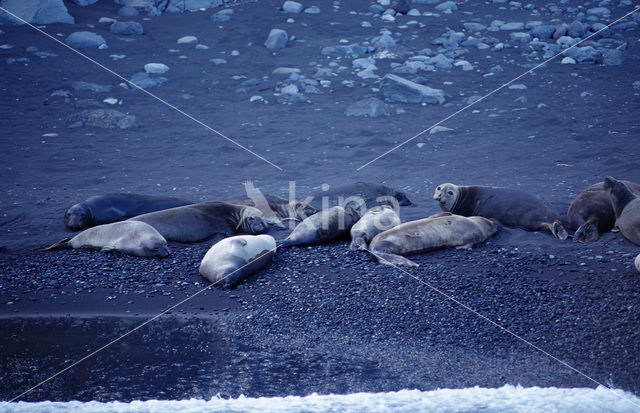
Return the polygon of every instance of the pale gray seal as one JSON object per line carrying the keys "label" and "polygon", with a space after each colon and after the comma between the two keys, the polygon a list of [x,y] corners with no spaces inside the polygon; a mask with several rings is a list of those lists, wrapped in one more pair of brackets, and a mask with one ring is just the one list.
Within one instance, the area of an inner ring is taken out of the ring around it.
{"label": "pale gray seal", "polygon": [[321,211],[311,216],[300,223],[283,242],[281,246],[308,245],[326,242],[338,239],[347,235],[352,227],[360,217],[357,211],[350,207],[337,206]]}
{"label": "pale gray seal", "polygon": [[135,256],[156,257],[163,257],[169,255],[169,250],[165,238],[155,229],[151,226],[143,222],[131,221],[125,221],[101,225],[86,229],[74,237],[65,239],[58,242],[44,249],[48,250],[74,248],[87,248],[100,249],[105,252],[116,251]]}
{"label": "pale gray seal", "polygon": [[263,234],[261,235],[242,235],[226,238],[213,245],[205,255],[201,262],[199,269],[200,274],[214,284],[219,284],[225,288],[233,287],[250,275],[258,271],[266,265],[274,255],[276,250],[276,240],[270,235]]}
{"label": "pale gray seal", "polygon": [[610,197],[616,218],[616,224],[623,236],[636,245],[640,245],[640,198],[633,193],[622,181],[619,181],[612,177],[607,177],[604,181],[604,187]]}
{"label": "pale gray seal", "polygon": [[139,221],[147,223],[152,226],[169,241],[174,241],[186,243],[193,243],[203,241],[217,235],[227,237],[239,233],[256,234],[264,232],[268,229],[268,223],[263,217],[263,213],[254,207],[238,205],[224,202],[212,201],[183,206],[145,214],[129,219],[129,221]]}
{"label": "pale gray seal", "polygon": [[378,234],[394,227],[401,223],[399,216],[389,205],[381,205],[369,209],[353,226],[350,231],[351,240],[350,249],[366,250],[369,242]]}
{"label": "pale gray seal", "polygon": [[[574,241],[585,242],[592,242],[599,239],[599,234],[613,230],[615,219],[615,215],[609,194],[604,188],[604,182],[600,182],[590,186],[583,191],[574,199],[569,208],[567,214],[567,219],[570,229],[575,231],[573,237]],[[629,181],[621,181],[633,192],[640,197],[640,185]]]}
{"label": "pale gray seal", "polygon": [[84,201],[71,206],[66,212],[64,218],[64,222],[67,227],[73,230],[77,230],[91,226],[115,222],[143,214],[175,207],[191,204],[193,202],[171,197],[142,195],[138,194],[118,193],[112,193],[110,194],[98,195],[90,197]]}
{"label": "pale gray seal", "polygon": [[530,231],[546,231],[561,239],[566,239],[568,235],[560,220],[559,216],[551,206],[539,197],[522,191],[499,187],[479,186],[460,186],[450,183],[445,183],[437,186],[433,197],[443,210],[463,216],[481,216],[498,220],[503,226],[520,228]]}
{"label": "pale gray seal", "polygon": [[369,250],[382,264],[418,266],[418,264],[402,256],[403,255],[424,252],[445,247],[468,248],[485,240],[496,233],[501,228],[497,221],[478,216],[466,217],[445,213],[414,221],[406,222],[375,236],[369,246]]}

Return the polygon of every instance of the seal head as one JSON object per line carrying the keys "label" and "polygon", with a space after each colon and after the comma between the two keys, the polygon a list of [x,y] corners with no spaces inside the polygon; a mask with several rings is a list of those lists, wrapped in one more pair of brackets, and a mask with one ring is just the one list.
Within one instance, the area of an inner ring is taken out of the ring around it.
{"label": "seal head", "polygon": [[70,207],[66,212],[64,218],[64,222],[67,227],[75,230],[80,229],[86,227],[90,225],[92,221],[92,217],[91,212],[87,206],[81,202]]}

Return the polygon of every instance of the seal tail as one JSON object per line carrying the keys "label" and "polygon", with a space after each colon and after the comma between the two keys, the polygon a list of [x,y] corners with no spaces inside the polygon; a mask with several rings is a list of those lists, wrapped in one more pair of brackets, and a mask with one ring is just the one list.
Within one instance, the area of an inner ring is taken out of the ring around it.
{"label": "seal tail", "polygon": [[55,243],[50,246],[43,249],[42,251],[47,251],[65,249],[70,249],[72,248],[69,242],[72,238],[66,238],[64,239],[59,241]]}

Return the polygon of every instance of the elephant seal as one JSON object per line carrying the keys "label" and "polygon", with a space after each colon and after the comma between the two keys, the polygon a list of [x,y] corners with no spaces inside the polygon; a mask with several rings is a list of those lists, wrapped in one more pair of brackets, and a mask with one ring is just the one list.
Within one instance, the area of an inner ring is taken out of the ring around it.
{"label": "elephant seal", "polygon": [[344,206],[348,205],[355,208],[360,209],[362,213],[366,212],[366,209],[378,205],[387,204],[395,207],[413,205],[405,193],[384,185],[372,183],[360,182],[343,185],[332,188],[324,184],[322,190],[314,193],[302,201],[320,210],[328,209],[333,206]]}
{"label": "elephant seal", "polygon": [[418,266],[418,264],[401,255],[424,252],[445,247],[468,248],[485,240],[496,233],[500,228],[498,221],[478,216],[465,217],[446,213],[442,213],[419,220],[406,222],[375,236],[371,242],[369,248],[370,253],[376,257],[380,263],[395,265]]}
{"label": "elephant seal", "polygon": [[612,177],[607,177],[604,181],[604,187],[610,197],[615,215],[616,219],[616,224],[623,236],[636,245],[640,245],[640,197],[636,196],[622,181],[619,181]]}
{"label": "elephant seal", "polygon": [[495,219],[505,226],[521,228],[530,231],[547,231],[560,239],[568,239],[568,234],[561,222],[558,215],[551,206],[539,197],[522,191],[499,187],[479,186],[460,186],[450,183],[444,183],[436,187],[433,198],[441,207],[445,211],[464,216],[480,216],[491,219]]}
{"label": "elephant seal", "polygon": [[[570,229],[575,231],[573,237],[574,241],[585,242],[593,242],[599,239],[599,234],[613,230],[615,219],[615,215],[609,194],[605,190],[603,181],[590,186],[583,191],[574,199],[569,208],[567,214],[567,219]],[[636,196],[640,196],[640,185],[629,181],[625,181],[621,180]]]}
{"label": "elephant seal", "polygon": [[350,249],[366,250],[369,242],[378,234],[394,227],[401,223],[399,216],[389,205],[381,205],[369,209],[353,226],[350,231],[351,240]]}
{"label": "elephant seal", "polygon": [[199,269],[200,274],[214,284],[220,284],[225,288],[231,288],[252,274],[258,271],[266,265],[274,255],[276,250],[276,240],[270,235],[263,234],[261,235],[242,235],[226,238],[213,245],[205,255],[201,262]]}
{"label": "elephant seal", "polygon": [[217,235],[227,237],[239,233],[256,234],[264,232],[268,229],[268,222],[263,217],[262,212],[253,207],[215,201],[211,201],[173,208],[141,215],[129,219],[129,221],[139,221],[144,222],[152,226],[169,241],[174,241],[186,243],[191,243],[203,241]]}
{"label": "elephant seal", "polygon": [[73,230],[77,230],[91,226],[115,222],[143,214],[175,207],[191,204],[192,202],[186,201],[178,198],[121,193],[108,194],[92,196],[84,201],[71,206],[66,212],[64,218],[64,222],[67,227]]}
{"label": "elephant seal", "polygon": [[281,246],[309,245],[331,241],[339,238],[345,236],[360,217],[359,213],[354,209],[348,206],[334,206],[334,207],[324,210],[307,218],[299,224],[283,242]]}
{"label": "elephant seal", "polygon": [[276,195],[264,194],[264,203],[253,199],[245,199],[231,202],[235,204],[252,206],[261,210],[266,218],[267,217],[274,213],[274,217],[281,219],[291,219],[301,221],[318,212],[318,210],[312,206],[296,200],[289,201]]}
{"label": "elephant seal", "polygon": [[640,254],[637,256],[636,257],[634,263],[635,264],[635,268],[639,271],[640,271]]}
{"label": "elephant seal", "polygon": [[104,252],[116,251],[135,256],[154,257],[164,257],[170,254],[165,238],[155,229],[151,226],[143,222],[129,221],[124,221],[101,225],[86,229],[74,237],[62,240],[44,249],[45,251],[58,249],[79,248],[89,248],[100,249]]}

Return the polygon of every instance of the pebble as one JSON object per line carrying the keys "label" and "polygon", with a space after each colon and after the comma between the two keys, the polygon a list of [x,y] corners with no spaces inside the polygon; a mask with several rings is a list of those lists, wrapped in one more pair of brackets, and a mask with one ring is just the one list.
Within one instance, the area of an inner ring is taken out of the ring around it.
{"label": "pebble", "polygon": [[131,77],[130,81],[136,85],[141,88],[147,88],[151,87],[158,86],[168,81],[163,77],[150,77],[146,72],[141,72],[137,73]]}
{"label": "pebble", "polygon": [[148,63],[144,65],[144,69],[146,73],[161,74],[165,73],[169,71],[169,67],[167,65],[160,63]]}
{"label": "pebble", "polygon": [[144,34],[144,30],[142,25],[140,23],[131,21],[129,22],[118,22],[113,23],[110,27],[110,32],[114,34],[121,35],[140,35]]}
{"label": "pebble", "polygon": [[197,44],[198,42],[198,38],[195,36],[184,36],[180,38],[177,41],[178,44]]}
{"label": "pebble", "polygon": [[509,22],[511,23],[506,23],[500,26],[500,30],[507,31],[520,31],[524,29],[524,23],[520,22]]}
{"label": "pebble", "polygon": [[459,9],[454,1],[445,1],[445,2],[438,4],[435,8],[436,10],[445,12],[446,13],[450,13]]}
{"label": "pebble", "polygon": [[463,27],[468,30],[476,32],[480,31],[485,30],[487,26],[483,24],[474,22],[468,22],[463,24]]}
{"label": "pebble", "polygon": [[103,37],[95,33],[90,32],[86,31],[79,31],[71,34],[65,39],[65,43],[70,46],[74,48],[98,48],[104,46],[106,46],[106,42]]}
{"label": "pebble", "polygon": [[111,91],[112,87],[108,85],[102,85],[90,82],[77,81],[72,83],[72,88],[77,91],[89,91],[97,93],[107,93]]}
{"label": "pebble", "polygon": [[272,29],[269,34],[267,39],[264,44],[266,48],[274,50],[279,49],[286,47],[288,40],[288,36],[286,31],[279,29]]}
{"label": "pebble", "polygon": [[576,64],[576,60],[572,58],[567,56],[568,57],[564,57],[561,61],[561,64]]}
{"label": "pebble", "polygon": [[311,14],[319,14],[321,13],[321,9],[319,7],[315,6],[312,6],[304,10],[304,13]]}
{"label": "pebble", "polygon": [[364,116],[374,118],[382,116],[391,116],[391,107],[379,99],[374,97],[370,97],[356,102],[350,105],[344,112],[345,116]]}
{"label": "pebble", "polygon": [[294,1],[288,0],[283,3],[282,8],[284,12],[297,14],[303,11],[303,4]]}

